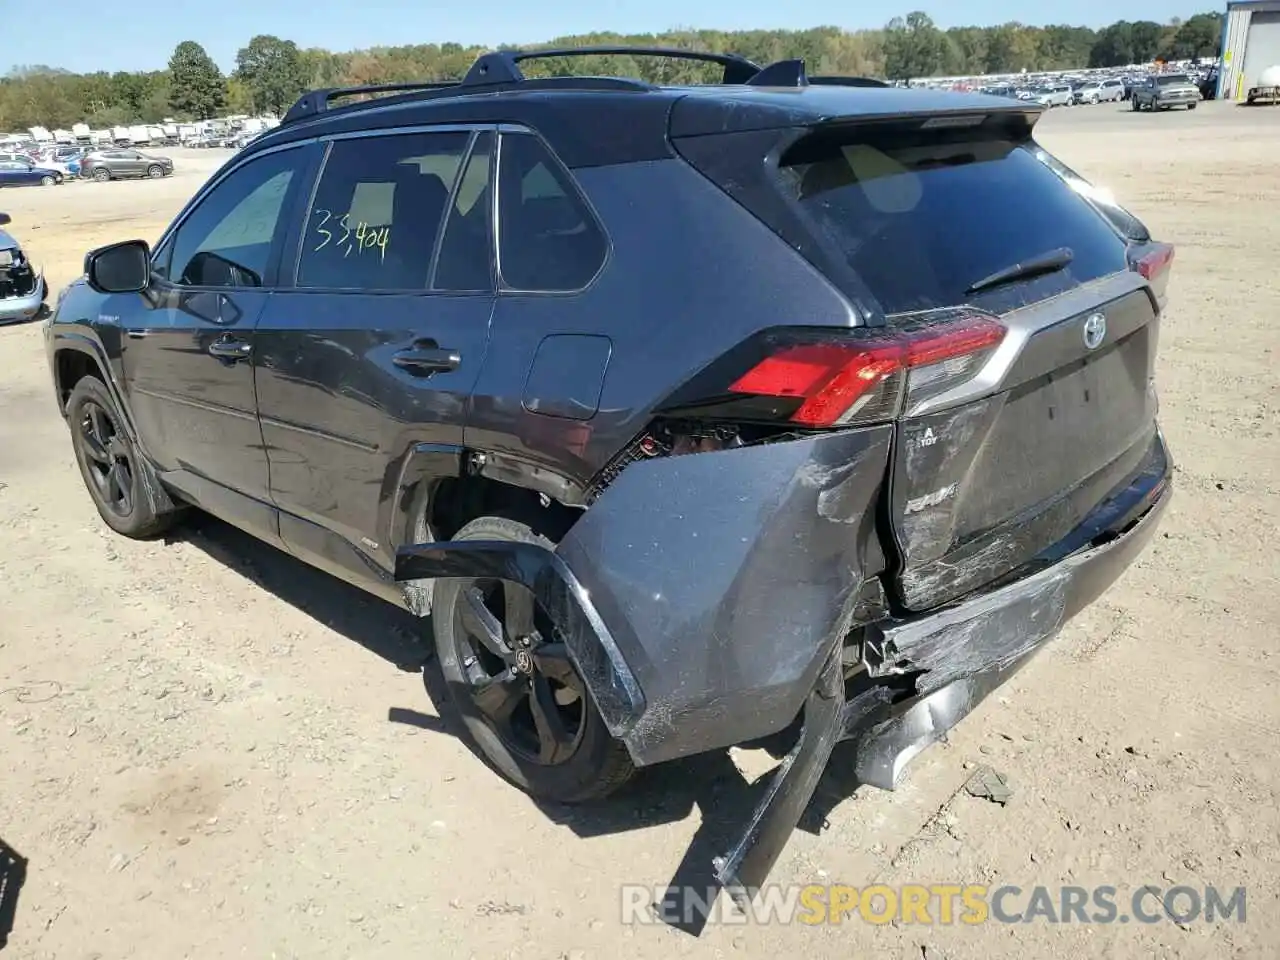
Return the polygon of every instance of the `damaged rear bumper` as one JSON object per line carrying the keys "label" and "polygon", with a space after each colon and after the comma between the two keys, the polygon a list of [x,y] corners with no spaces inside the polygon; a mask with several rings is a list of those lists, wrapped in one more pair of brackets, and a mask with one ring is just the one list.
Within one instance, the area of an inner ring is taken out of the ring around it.
{"label": "damaged rear bumper", "polygon": [[[736,847],[715,863],[717,879],[736,898],[748,896],[764,882],[809,800],[837,742],[852,741],[857,781],[890,790],[896,788],[909,762],[942,737],[1058,634],[1065,623],[1107,589],[1148,545],[1170,500],[1172,465],[1162,436],[1158,434],[1146,462],[1126,486],[1101,505],[1071,535],[1041,558],[1042,568],[957,606],[909,620],[881,622],[868,629],[862,643],[862,667],[848,683],[841,660],[833,655],[807,703],[801,738],[779,768]],[[895,677],[914,686],[905,696],[889,682]]]}
{"label": "damaged rear bumper", "polygon": [[863,630],[860,650],[845,649],[864,583],[883,570],[874,524],[890,443],[890,428],[876,427],[764,446],[639,462],[625,470],[553,551],[531,544],[472,542],[418,544],[400,549],[395,578],[477,577],[509,580],[530,587],[561,633],[610,731],[641,766],[754,740],[778,732],[803,714],[801,736],[776,773],[738,844],[715,864],[719,881],[732,892],[750,891],[764,881],[813,793],[838,741],[855,741],[856,775],[865,783],[893,789],[910,759],[934,742],[1058,633],[1064,623],[1108,587],[1146,546],[1167,503],[1172,464],[1158,433],[1143,467],[1066,538],[996,588],[940,611],[904,620],[882,620]]}

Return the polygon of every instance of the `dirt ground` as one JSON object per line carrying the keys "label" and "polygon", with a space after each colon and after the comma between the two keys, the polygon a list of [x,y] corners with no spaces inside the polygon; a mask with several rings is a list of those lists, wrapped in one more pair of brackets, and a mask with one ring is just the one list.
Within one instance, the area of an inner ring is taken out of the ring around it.
{"label": "dirt ground", "polygon": [[[1280,246],[1280,112],[1210,103],[1193,113],[1135,114],[1109,105],[1058,111],[1043,121],[1041,139],[1070,165],[1115,193],[1178,249],[1159,370],[1163,423],[1178,463],[1177,494],[1154,546],[1098,604],[949,738],[919,759],[896,794],[826,783],[810,819],[818,826],[795,833],[772,879],[783,883],[1092,885],[1137,886],[1247,887],[1245,923],[894,925],[709,925],[698,937],[666,925],[623,924],[620,886],[702,877],[718,821],[742,807],[744,791],[726,757],[656,769],[637,788],[602,812],[544,810],[494,776],[460,743],[422,685],[414,621],[206,517],[172,543],[134,543],[110,534],[89,504],[55,408],[38,323],[0,331],[0,839],[28,861],[7,954],[17,958],[493,958],[846,957],[941,958],[1276,956],[1280,949],[1280,695],[1279,432],[1280,286],[1271,270]],[[76,275],[87,247],[136,236],[152,239],[222,157],[173,150],[179,172],[172,180],[3,191],[15,232],[46,266],[55,290]],[[1005,773],[1015,793],[1006,807],[970,796],[961,787],[977,762]]]}

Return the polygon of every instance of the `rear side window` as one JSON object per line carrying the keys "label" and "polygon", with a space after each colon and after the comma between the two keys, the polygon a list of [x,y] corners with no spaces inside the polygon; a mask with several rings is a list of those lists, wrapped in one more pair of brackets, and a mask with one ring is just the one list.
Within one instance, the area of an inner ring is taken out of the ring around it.
{"label": "rear side window", "polygon": [[[845,258],[888,314],[985,301],[1005,310],[1126,268],[1124,244],[1102,217],[1032,153],[1037,148],[1000,139],[980,139],[969,132],[939,130],[803,140],[782,162],[783,183],[823,241]],[[1054,276],[1002,286],[985,294],[969,294],[970,285],[1001,271],[1064,247],[1072,252],[1071,262]]]}
{"label": "rear side window", "polygon": [[444,291],[469,292],[490,292],[492,288],[491,255],[492,207],[491,169],[494,135],[486,131],[478,135],[455,193],[444,228],[432,289]]}
{"label": "rear side window", "polygon": [[299,258],[296,287],[365,290],[426,290],[436,241],[445,216],[450,194],[471,135],[464,131],[451,131],[362,138],[334,141],[326,160],[309,213]]}
{"label": "rear side window", "polygon": [[586,286],[600,270],[607,253],[607,242],[600,226],[571,181],[568,174],[537,137],[527,134],[503,134],[499,158],[499,263],[503,286],[517,291],[576,291]]}

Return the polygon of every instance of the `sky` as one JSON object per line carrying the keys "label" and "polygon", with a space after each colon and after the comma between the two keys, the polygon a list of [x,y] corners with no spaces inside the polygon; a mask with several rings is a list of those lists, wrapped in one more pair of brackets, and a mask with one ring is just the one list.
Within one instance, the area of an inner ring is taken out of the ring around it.
{"label": "sky", "polygon": [[811,0],[803,4],[740,0],[491,0],[443,4],[429,0],[173,0],[167,3],[104,8],[99,0],[57,0],[58,28],[50,30],[47,18],[3,15],[6,7],[20,8],[23,0],[0,0],[0,75],[19,65],[44,64],[77,72],[163,69],[177,43],[190,39],[201,43],[224,70],[233,69],[236,52],[255,34],[274,34],[304,47],[314,46],[339,51],[375,46],[454,41],[465,44],[531,43],[558,36],[595,31],[654,32],[680,27],[732,29],[799,29],[828,24],[846,29],[879,28],[891,17],[922,8],[941,26],[986,25],[1016,20],[1030,24],[1064,23],[1099,27],[1120,19],[1164,21],[1226,6],[1206,0],[974,0],[931,4],[925,0]]}

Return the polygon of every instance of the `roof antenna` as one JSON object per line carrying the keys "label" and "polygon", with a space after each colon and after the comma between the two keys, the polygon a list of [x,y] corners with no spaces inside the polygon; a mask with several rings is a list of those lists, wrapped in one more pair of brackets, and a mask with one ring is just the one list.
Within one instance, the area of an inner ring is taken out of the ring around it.
{"label": "roof antenna", "polygon": [[790,59],[775,62],[765,67],[747,81],[747,85],[762,87],[803,87],[808,85],[804,59]]}

